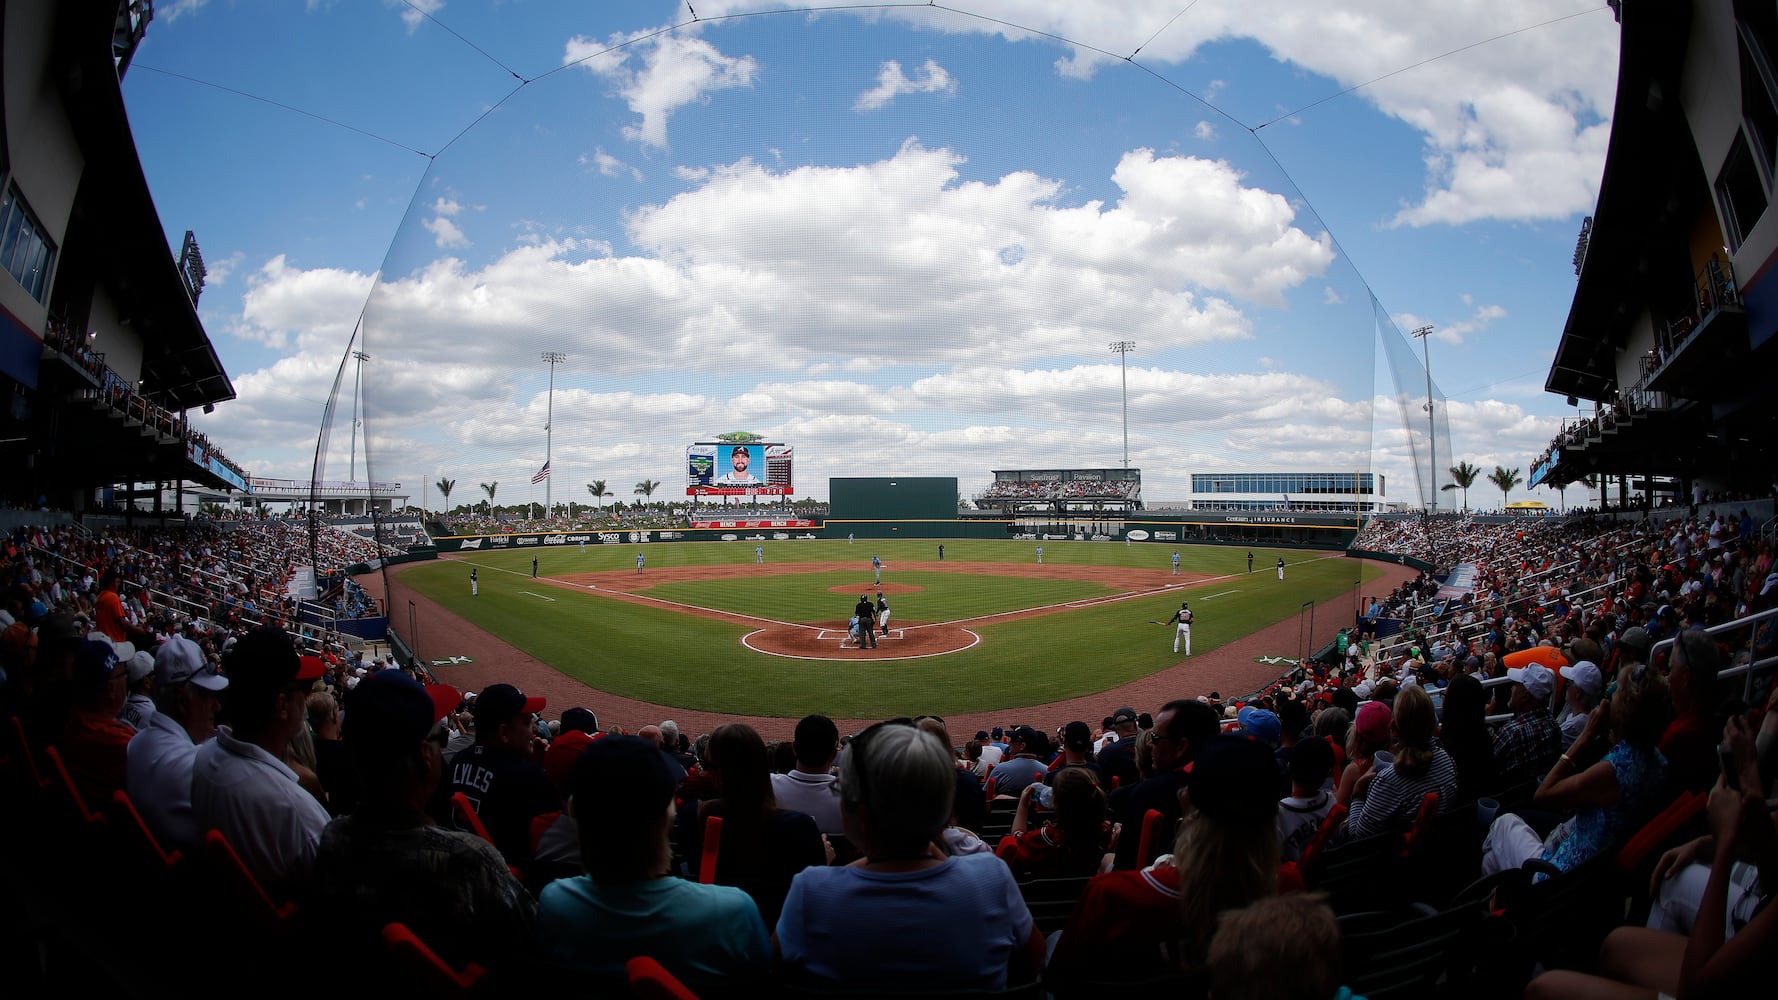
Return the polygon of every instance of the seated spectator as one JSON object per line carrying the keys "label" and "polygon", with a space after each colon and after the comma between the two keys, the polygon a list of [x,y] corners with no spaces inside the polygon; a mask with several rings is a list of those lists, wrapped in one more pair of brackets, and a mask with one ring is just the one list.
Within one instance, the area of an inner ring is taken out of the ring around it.
{"label": "seated spectator", "polygon": [[195,644],[180,636],[170,636],[155,653],[156,680],[153,690],[157,710],[148,717],[147,726],[131,739],[127,752],[125,789],[145,823],[164,849],[195,854],[203,843],[192,812],[192,774],[199,746],[214,737],[221,693],[228,688],[228,678],[220,676]]}
{"label": "seated spectator", "polygon": [[1501,727],[1494,740],[1493,752],[1501,784],[1508,789],[1546,774],[1562,752],[1561,732],[1549,710],[1548,703],[1554,689],[1554,674],[1539,664],[1531,664],[1523,668],[1509,668],[1506,675],[1511,679],[1509,705],[1514,717]]}
{"label": "seated spectator", "polygon": [[1471,674],[1462,674],[1452,678],[1444,691],[1439,741],[1458,768],[1458,802],[1469,802],[1499,790],[1498,776],[1492,750],[1492,736],[1486,725],[1487,696],[1479,680]]}
{"label": "seated spectator", "polygon": [[1374,754],[1389,747],[1394,735],[1393,714],[1389,706],[1377,701],[1361,704],[1354,723],[1349,732],[1346,747],[1347,762],[1336,789],[1336,801],[1349,807],[1355,795],[1359,778],[1370,772]]}
{"label": "seated spectator", "polygon": [[[1084,767],[1071,767],[1055,773],[1053,786],[1029,785],[1020,795],[1009,836],[1002,841],[998,853],[1019,879],[1081,877],[1097,874],[1105,852],[1112,846],[1113,828],[1107,820],[1107,799],[1094,774]],[[1033,829],[1032,821],[1037,812],[1036,795],[1047,791],[1050,802],[1049,814]]]}
{"label": "seated spectator", "polygon": [[219,727],[215,740],[200,747],[194,763],[191,791],[194,819],[199,830],[218,829],[228,840],[251,872],[263,883],[288,885],[307,878],[321,834],[329,819],[321,804],[298,784],[297,775],[282,762],[293,735],[305,724],[305,706],[312,682],[320,677],[318,661],[303,662],[292,647],[288,635],[274,627],[261,627],[239,640],[225,657],[224,669],[228,678],[227,707],[234,725]]}
{"label": "seated spectator", "polygon": [[530,858],[530,828],[533,817],[560,809],[560,799],[533,756],[538,742],[534,728],[534,715],[545,707],[545,698],[528,698],[512,684],[489,685],[476,697],[472,710],[477,741],[450,761],[449,780],[439,788],[446,805],[433,805],[436,817],[448,816],[448,800],[457,793],[464,794],[508,863],[522,867]]}
{"label": "seated spectator", "polygon": [[155,710],[152,695],[154,680],[154,654],[147,649],[134,649],[127,663],[128,684],[126,701],[119,714],[119,718],[139,732],[147,726],[149,718]]}
{"label": "seated spectator", "polygon": [[1220,733],[1220,720],[1215,710],[1197,700],[1179,700],[1167,703],[1156,717],[1152,745],[1155,775],[1134,785],[1121,788],[1113,792],[1110,800],[1114,821],[1131,835],[1118,837],[1115,853],[1115,867],[1128,870],[1145,866],[1151,859],[1138,857],[1141,825],[1146,814],[1151,809],[1161,813],[1163,829],[1170,829],[1181,817],[1179,792],[1188,782],[1187,768],[1199,747]]}
{"label": "seated spectator", "polygon": [[[991,852],[993,848],[981,840],[976,832],[985,828],[988,812],[981,782],[970,769],[957,760],[956,789],[953,813],[941,839],[941,845],[948,854]],[[948,729],[942,718],[935,716],[923,716],[916,720],[917,727],[935,736],[943,746],[952,747]]]}
{"label": "seated spectator", "polygon": [[1422,687],[1415,685],[1402,689],[1396,696],[1392,727],[1395,761],[1379,773],[1372,760],[1366,773],[1358,777],[1347,822],[1347,836],[1356,839],[1411,825],[1426,793],[1439,795],[1438,813],[1449,813],[1458,802],[1458,773],[1449,755],[1435,743],[1436,718],[1431,700]]}
{"label": "seated spectator", "polygon": [[1108,779],[1097,763],[1092,750],[1093,742],[1090,729],[1084,721],[1075,721],[1069,723],[1060,730],[1058,740],[1062,750],[1050,765],[1050,773],[1043,779],[1045,784],[1052,784],[1057,774],[1064,768],[1083,768],[1091,771],[1099,787],[1104,790],[1108,785]]}
{"label": "seated spectator", "polygon": [[306,711],[316,765],[314,771],[324,793],[324,801],[331,814],[336,816],[349,814],[356,806],[358,793],[356,772],[341,736],[342,727],[339,702],[330,689],[310,694],[306,704]]}
{"label": "seated spectator", "polygon": [[1574,814],[1541,839],[1523,819],[1510,813],[1496,818],[1484,845],[1483,874],[1519,867],[1524,861],[1537,857],[1569,872],[1609,848],[1615,841],[1652,816],[1668,800],[1666,761],[1655,745],[1669,718],[1670,706],[1666,682],[1651,669],[1632,669],[1620,676],[1612,700],[1591,713],[1572,753],[1582,755],[1599,752],[1595,744],[1609,747],[1602,760],[1576,773],[1570,753],[1561,754],[1536,792],[1534,802],[1541,808],[1571,810]]}
{"label": "seated spectator", "polygon": [[737,886],[750,894],[767,923],[775,921],[792,878],[807,866],[825,864],[827,859],[820,833],[809,814],[779,808],[774,797],[764,741],[752,727],[741,722],[718,726],[712,733],[706,756],[720,796],[686,808],[677,821],[675,840],[694,877],[699,876],[706,819],[716,815],[724,820],[714,876],[716,883]]}
{"label": "seated spectator", "polygon": [[1101,976],[1110,968],[1131,979],[1168,973],[1202,971],[1218,915],[1287,889],[1301,890],[1301,881],[1281,868],[1276,830],[1278,802],[1273,782],[1276,765],[1269,750],[1249,740],[1216,736],[1200,744],[1193,761],[1188,794],[1191,812],[1180,826],[1171,854],[1143,871],[1114,871],[1094,877],[1076,904],[1056,944],[1046,972],[1061,980]]}
{"label": "seated spectator", "polygon": [[455,705],[454,691],[447,704],[436,703],[425,688],[399,670],[383,670],[365,680],[350,693],[343,737],[360,793],[355,809],[325,826],[316,857],[317,906],[326,927],[347,930],[360,947],[373,943],[384,924],[400,920],[455,968],[474,960],[488,968],[520,962],[534,943],[535,902],[512,875],[497,849],[475,835],[436,826],[426,808],[440,780],[445,730],[440,721]]}
{"label": "seated spectator", "polygon": [[806,814],[813,818],[820,833],[826,835],[841,835],[838,790],[832,768],[838,749],[838,730],[832,720],[822,714],[808,715],[797,723],[794,736],[795,766],[788,774],[774,774],[771,779],[773,797],[782,808]]}
{"label": "seated spectator", "polygon": [[1659,741],[1659,748],[1667,760],[1675,789],[1700,792],[1710,787],[1720,770],[1716,750],[1720,726],[1716,719],[1715,687],[1721,659],[1715,643],[1702,629],[1685,629],[1676,634],[1667,665],[1673,712],[1672,719]]}
{"label": "seated spectator", "polygon": [[1582,660],[1558,669],[1558,674],[1569,682],[1566,689],[1562,714],[1558,720],[1563,736],[1563,749],[1568,750],[1584,728],[1588,716],[1598,704],[1604,689],[1603,676],[1594,661]]}
{"label": "seated spectator", "polygon": [[1344,1000],[1352,995],[1342,988],[1342,950],[1340,926],[1331,908],[1318,896],[1296,894],[1257,900],[1246,907],[1221,914],[1208,956],[1212,990],[1217,1000]]}
{"label": "seated spectator", "polygon": [[1132,707],[1119,707],[1111,717],[1111,727],[1116,734],[1116,739],[1099,751],[1096,759],[1107,788],[1130,788],[1141,779],[1134,759],[1135,745],[1139,734],[1138,715]]}
{"label": "seated spectator", "polygon": [[1295,749],[1290,762],[1291,796],[1281,799],[1277,824],[1282,862],[1299,861],[1302,852],[1313,840],[1322,822],[1335,804],[1333,794],[1326,786],[1331,783],[1334,765],[1334,750],[1325,739],[1312,738],[1301,741]]}
{"label": "seated spectator", "polygon": [[[61,736],[59,750],[73,783],[89,809],[104,811],[114,792],[125,787],[127,746],[137,731],[117,717],[126,700],[129,659],[119,657],[117,648],[109,641],[102,638],[83,641],[75,654],[71,676],[72,708]],[[133,647],[127,648],[128,657],[135,655]]]}
{"label": "seated spectator", "polygon": [[553,963],[589,977],[575,986],[597,996],[627,992],[626,961],[641,954],[651,956],[690,988],[704,994],[717,986],[742,992],[748,982],[761,978],[771,969],[772,947],[756,906],[746,893],[731,886],[705,885],[671,876],[669,831],[674,823],[674,778],[665,758],[653,746],[633,737],[609,736],[592,743],[574,764],[571,808],[577,821],[586,875],[556,880],[542,890],[538,910],[538,928],[543,952]]}
{"label": "seated spectator", "polygon": [[794,979],[830,987],[862,989],[891,982],[899,990],[943,989],[996,990],[1036,977],[1044,946],[1011,873],[999,859],[986,854],[947,857],[934,845],[953,809],[955,782],[951,754],[936,738],[901,719],[870,727],[851,743],[839,766],[842,813],[848,838],[864,852],[861,862],[847,867],[810,867],[795,877],[776,929],[785,972]]}
{"label": "seated spectator", "polygon": [[996,797],[1016,799],[1026,787],[1034,782],[1040,783],[1048,772],[1047,761],[1049,754],[1048,740],[1042,733],[1028,726],[1017,726],[1010,735],[1009,758],[994,767],[989,776],[994,783]]}

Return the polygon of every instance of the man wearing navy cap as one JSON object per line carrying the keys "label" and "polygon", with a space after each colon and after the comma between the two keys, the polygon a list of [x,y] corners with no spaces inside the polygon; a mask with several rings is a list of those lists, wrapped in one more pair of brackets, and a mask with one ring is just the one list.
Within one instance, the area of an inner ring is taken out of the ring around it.
{"label": "man wearing navy cap", "polygon": [[462,792],[509,863],[522,865],[530,859],[529,828],[533,817],[561,809],[560,798],[541,767],[533,758],[534,718],[547,704],[542,696],[529,698],[510,684],[494,684],[479,693],[472,708],[477,742],[451,759],[448,779],[440,785],[445,805],[437,807],[441,816],[448,815],[450,797]]}

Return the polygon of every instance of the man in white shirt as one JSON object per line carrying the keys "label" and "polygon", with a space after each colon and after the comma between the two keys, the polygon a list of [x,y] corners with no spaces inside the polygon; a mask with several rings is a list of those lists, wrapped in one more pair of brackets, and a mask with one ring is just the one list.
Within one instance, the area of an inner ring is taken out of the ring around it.
{"label": "man in white shirt", "polygon": [[202,844],[191,810],[191,776],[199,745],[213,737],[220,693],[228,687],[228,681],[207,664],[201,650],[189,640],[175,635],[164,642],[154,655],[155,683],[154,692],[155,710],[128,745],[126,760],[126,791],[151,832],[165,849],[194,853]]}
{"label": "man in white shirt", "polygon": [[800,720],[794,734],[796,765],[788,774],[772,774],[772,792],[779,808],[805,813],[811,816],[822,834],[839,835],[845,833],[841,825],[837,779],[832,770],[838,747],[838,733],[836,724],[826,716],[815,714]]}
{"label": "man in white shirt", "polygon": [[307,876],[329,815],[317,800],[299,785],[297,775],[282,761],[292,739],[306,723],[306,701],[313,683],[324,671],[319,658],[300,659],[285,632],[267,626],[251,632],[235,644],[223,665],[230,682],[230,710],[235,725],[220,727],[214,741],[200,748],[194,763],[191,790],[194,819],[199,830],[217,829],[225,836],[253,875],[263,883],[289,883]]}

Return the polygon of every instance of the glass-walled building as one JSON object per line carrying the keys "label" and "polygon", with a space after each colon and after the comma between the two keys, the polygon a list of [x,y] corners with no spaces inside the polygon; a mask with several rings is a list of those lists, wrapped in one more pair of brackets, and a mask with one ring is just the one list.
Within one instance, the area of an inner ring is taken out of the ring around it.
{"label": "glass-walled building", "polygon": [[1386,478],[1370,472],[1248,472],[1196,473],[1191,475],[1190,508],[1196,510],[1255,511],[1275,510],[1308,511],[1373,512],[1385,510]]}

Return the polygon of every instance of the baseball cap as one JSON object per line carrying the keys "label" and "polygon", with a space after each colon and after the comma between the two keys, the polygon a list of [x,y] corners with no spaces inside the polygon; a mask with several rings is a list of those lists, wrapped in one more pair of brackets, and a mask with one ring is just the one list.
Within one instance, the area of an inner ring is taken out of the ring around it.
{"label": "baseball cap", "polygon": [[1570,663],[1577,663],[1585,661],[1596,664],[1604,658],[1602,649],[1596,641],[1586,636],[1582,636],[1575,639],[1568,644],[1564,651],[1566,657]]}
{"label": "baseball cap", "polygon": [[1506,673],[1510,681],[1524,686],[1528,694],[1536,699],[1547,699],[1554,691],[1554,674],[1546,667],[1533,663],[1521,668],[1509,668]]}
{"label": "baseball cap", "polygon": [[1389,737],[1393,714],[1389,706],[1381,702],[1368,702],[1360,706],[1353,727],[1362,735],[1375,741],[1386,741]]}
{"label": "baseball cap", "polygon": [[348,749],[355,754],[369,753],[376,756],[401,755],[429,736],[438,720],[433,698],[419,682],[400,671],[380,671],[360,681],[347,695],[342,735]]}
{"label": "baseball cap", "polygon": [[1090,746],[1092,742],[1090,727],[1083,721],[1072,721],[1067,724],[1063,732],[1063,742],[1066,747],[1076,750],[1084,750]]}
{"label": "baseball cap", "polygon": [[158,684],[168,687],[189,682],[207,691],[220,692],[229,686],[228,678],[220,675],[206,661],[200,648],[191,640],[176,635],[168,638],[155,653],[154,664]]}
{"label": "baseball cap", "polygon": [[978,730],[974,737],[975,740],[985,742],[989,740],[989,733],[985,730]]}
{"label": "baseball cap", "polygon": [[1269,710],[1252,707],[1244,707],[1239,710],[1237,718],[1244,731],[1253,738],[1261,742],[1276,745],[1281,741],[1281,725],[1277,715]]}
{"label": "baseball cap", "polygon": [[1764,581],[1760,592],[1760,596],[1764,596],[1771,592],[1774,588],[1778,588],[1778,572],[1768,574]]}
{"label": "baseball cap", "polygon": [[[592,833],[595,840],[601,831],[628,831],[645,822],[658,821],[675,796],[677,781],[667,758],[651,743],[632,736],[609,736],[591,743],[575,760],[572,773],[574,812],[584,834]],[[586,823],[596,816],[598,823]]]}
{"label": "baseball cap", "polygon": [[136,650],[128,660],[129,683],[133,685],[141,681],[154,671],[155,665],[154,655],[145,650]]}
{"label": "baseball cap", "polygon": [[527,698],[518,688],[509,684],[495,684],[487,687],[477,697],[472,712],[478,730],[487,730],[504,724],[521,715],[528,715],[542,711],[547,701],[541,697]]}
{"label": "baseball cap", "polygon": [[564,711],[560,718],[562,731],[566,733],[570,731],[577,731],[589,734],[596,734],[598,730],[598,724],[595,713],[584,707],[577,706]]}
{"label": "baseball cap", "polygon": [[565,726],[563,732],[549,745],[544,758],[544,771],[551,784],[559,789],[568,789],[572,781],[575,763],[583,751],[596,741],[595,736],[577,729],[570,729]]}
{"label": "baseball cap", "polygon": [[80,641],[75,650],[73,668],[75,676],[83,680],[102,681],[110,678],[118,661],[116,650],[110,642],[89,639]]}
{"label": "baseball cap", "polygon": [[1617,641],[1618,645],[1646,654],[1650,646],[1650,640],[1647,630],[1641,626],[1632,626],[1624,631]]}
{"label": "baseball cap", "polygon": [[443,719],[455,712],[457,706],[461,701],[461,695],[456,687],[446,684],[425,685],[425,691],[432,700],[434,712],[434,721]]}
{"label": "baseball cap", "polygon": [[321,663],[317,658],[306,664],[297,653],[288,634],[276,627],[263,626],[247,632],[225,656],[223,669],[237,693],[245,689],[256,693],[261,691],[275,693],[296,682],[311,682],[322,677]]}
{"label": "baseball cap", "polygon": [[1261,743],[1243,739],[1219,736],[1206,741],[1197,751],[1189,777],[1189,795],[1195,808],[1211,820],[1245,826],[1269,826],[1276,821],[1281,778],[1273,752]]}
{"label": "baseball cap", "polygon": [[1135,722],[1137,718],[1137,712],[1132,708],[1127,706],[1116,709],[1113,714],[1112,719],[1114,725],[1130,722]]}
{"label": "baseball cap", "polygon": [[1582,660],[1572,665],[1559,668],[1560,675],[1578,686],[1590,697],[1599,697],[1604,685],[1603,677],[1598,667],[1592,661]]}

